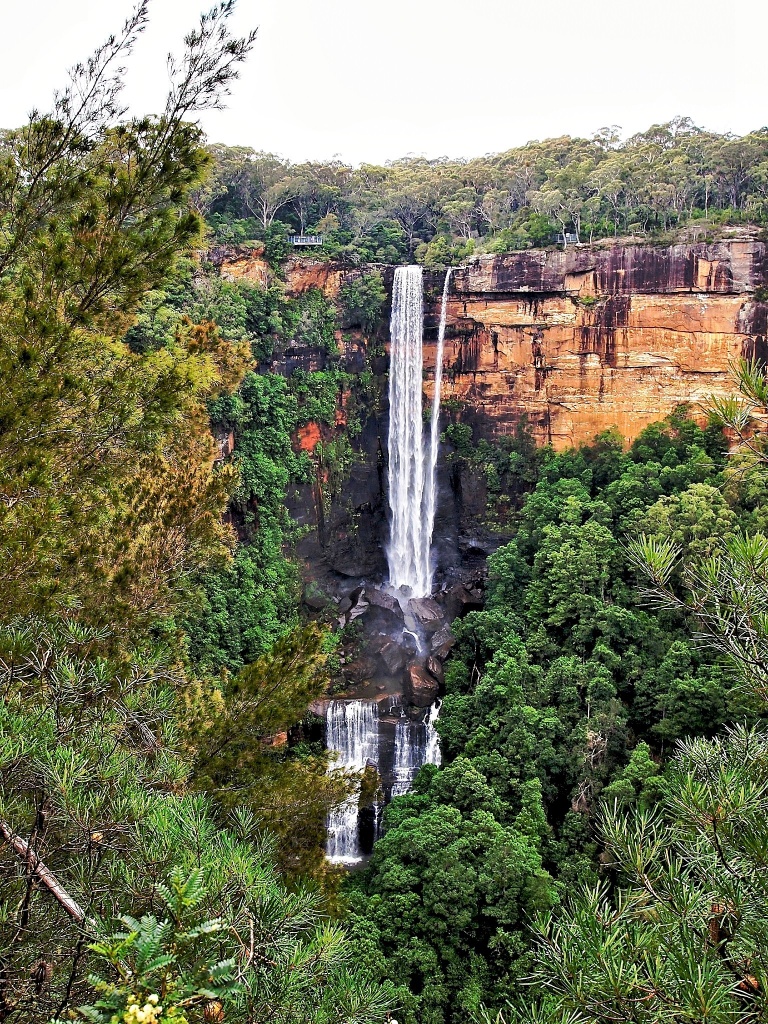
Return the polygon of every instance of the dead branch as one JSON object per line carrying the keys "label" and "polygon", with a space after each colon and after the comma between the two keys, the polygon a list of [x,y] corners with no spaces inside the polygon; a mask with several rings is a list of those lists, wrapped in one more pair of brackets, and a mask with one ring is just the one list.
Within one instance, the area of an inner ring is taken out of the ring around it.
{"label": "dead branch", "polygon": [[12,847],[16,853],[26,864],[31,873],[51,894],[73,920],[82,925],[86,922],[86,916],[84,911],[74,899],[69,895],[53,873],[45,865],[26,840],[19,836],[14,834],[6,822],[0,819],[0,833]]}

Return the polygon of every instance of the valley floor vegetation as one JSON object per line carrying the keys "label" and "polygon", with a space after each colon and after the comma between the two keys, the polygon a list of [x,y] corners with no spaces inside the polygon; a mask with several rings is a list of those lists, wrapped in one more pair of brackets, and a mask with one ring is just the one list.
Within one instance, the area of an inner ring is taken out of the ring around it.
{"label": "valley floor vegetation", "polygon": [[[682,413],[644,431],[629,450],[611,433],[576,451],[535,454],[537,482],[523,502],[513,540],[490,557],[487,606],[453,625],[458,642],[447,667],[446,692],[438,725],[445,765],[422,768],[410,793],[391,802],[368,870],[348,883],[351,918],[372,968],[399,986],[405,1020],[437,1022],[467,1020],[635,1021],[764,1019],[763,880],[766,851],[765,696],[768,541],[765,530],[765,450],[759,432],[750,436],[751,453],[728,456],[720,422],[703,430]],[[744,402],[719,410],[732,418],[765,409],[765,377],[760,367],[742,367]]]}
{"label": "valley floor vegetation", "polygon": [[[0,1022],[218,1023],[465,1024],[767,1020],[768,836],[768,475],[768,381],[760,363],[734,366],[734,398],[712,403],[706,427],[684,407],[628,445],[611,431],[575,451],[537,449],[525,428],[496,444],[474,438],[459,409],[446,409],[444,444],[453,472],[481,472],[508,539],[490,558],[486,606],[457,622],[439,724],[444,764],[422,768],[410,793],[391,801],[369,866],[344,880],[323,861],[325,817],[357,780],[332,769],[306,708],[327,691],[340,637],[301,611],[301,575],[291,547],[301,534],[285,507],[292,488],[313,487],[320,513],[343,501],[357,438],[377,404],[376,368],[386,296],[380,271],[366,266],[333,303],[316,289],[292,299],[279,284],[287,229],[324,231],[325,253],[360,262],[453,262],[480,239],[496,251],[550,241],[574,228],[580,238],[697,222],[762,222],[766,137],[714,137],[681,120],[632,139],[554,140],[473,164],[402,162],[383,168],[291,167],[264,155],[206,146],[193,113],[222,101],[254,39],[231,36],[225,0],[187,38],[162,115],[125,121],[120,109],[121,62],[147,21],[146,3],[73,77],[50,111],[0,138],[0,821]],[[275,270],[271,285],[224,280],[199,252],[214,240],[259,240]],[[336,335],[353,327],[365,337],[370,357],[354,374],[340,365]],[[285,351],[295,342],[322,354],[316,371],[292,370]],[[310,453],[292,442],[311,423],[323,437]],[[345,430],[333,432],[342,397]]]}

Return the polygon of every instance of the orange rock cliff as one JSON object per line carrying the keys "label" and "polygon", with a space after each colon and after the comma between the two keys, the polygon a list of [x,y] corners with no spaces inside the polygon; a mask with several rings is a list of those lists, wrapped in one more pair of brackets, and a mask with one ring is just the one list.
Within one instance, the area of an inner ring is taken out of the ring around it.
{"label": "orange rock cliff", "polygon": [[[453,272],[444,355],[443,399],[459,402],[465,416],[487,436],[511,432],[525,413],[538,441],[560,448],[590,440],[597,432],[615,426],[628,440],[684,402],[696,409],[707,396],[731,391],[727,365],[738,356],[767,357],[768,317],[765,288],[768,279],[768,245],[756,240],[662,246],[617,246],[600,249],[578,248],[480,256]],[[366,270],[298,258],[286,265],[286,288],[291,295],[316,286],[334,298],[345,280]],[[425,272],[425,393],[431,397],[443,272]],[[259,257],[230,254],[221,260],[222,274],[264,282],[268,270]],[[393,268],[380,268],[390,290]]]}

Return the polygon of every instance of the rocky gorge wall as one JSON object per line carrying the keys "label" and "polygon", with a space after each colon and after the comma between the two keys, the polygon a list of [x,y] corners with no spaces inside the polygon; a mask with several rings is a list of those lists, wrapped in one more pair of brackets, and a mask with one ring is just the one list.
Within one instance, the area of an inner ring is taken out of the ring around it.
{"label": "rocky gorge wall", "polygon": [[[443,424],[458,420],[473,427],[473,443],[513,433],[524,416],[538,443],[561,448],[590,441],[599,432],[615,426],[629,441],[684,402],[696,409],[709,395],[730,393],[729,363],[738,356],[768,356],[768,247],[760,241],[741,240],[712,244],[533,251],[476,258],[452,272],[443,363]],[[444,662],[454,644],[451,622],[484,604],[485,557],[509,537],[509,520],[495,513],[484,467],[470,456],[450,459],[445,445],[438,466],[438,500],[433,545],[437,566],[432,598],[412,600],[378,586],[386,580],[389,299],[378,328],[368,337],[341,307],[335,353],[296,339],[281,342],[266,370],[286,375],[338,365],[350,375],[341,378],[334,417],[302,426],[294,438],[295,447],[314,453],[315,481],[292,488],[286,499],[291,516],[305,530],[295,548],[304,575],[304,604],[309,613],[351,628],[344,631],[331,696],[315,702],[312,709],[323,718],[341,701],[352,701],[354,708],[376,706],[376,766],[387,798],[401,782],[398,735],[420,736],[444,686]],[[297,257],[282,267],[285,292],[293,298],[315,287],[336,302],[345,283],[373,270]],[[352,458],[338,494],[328,502],[328,477],[322,458],[329,441],[349,432],[357,382],[365,376],[368,396],[362,413],[358,405]],[[431,403],[444,271],[425,271],[424,393]],[[218,262],[223,276],[268,285],[274,276],[257,251],[223,252]],[[371,804],[352,823],[369,845],[375,833],[376,808]],[[387,294],[391,298],[394,267],[380,266]],[[415,747],[407,763],[417,762]]]}
{"label": "rocky gorge wall", "polygon": [[[560,448],[588,441],[598,432],[614,425],[629,440],[683,401],[695,406],[709,394],[728,391],[727,364],[736,357],[768,355],[768,296],[762,291],[768,283],[768,245],[756,240],[736,240],[660,247],[634,245],[594,249],[583,247],[480,256],[453,272],[444,358],[444,396],[462,404],[469,418],[487,435],[510,432],[525,413],[538,441]],[[294,295],[315,286],[334,299],[344,281],[366,270],[301,258],[286,263],[286,291]],[[427,272],[425,366],[433,374],[442,272]],[[270,271],[259,257],[240,256],[222,261],[223,273],[264,282]],[[380,266],[389,290],[393,269]],[[349,333],[339,332],[340,344],[350,346]],[[432,397],[429,378],[424,390]]]}
{"label": "rocky gorge wall", "polygon": [[538,440],[561,448],[591,440],[597,432],[615,426],[630,441],[646,426],[685,402],[695,407],[710,394],[729,392],[728,363],[739,356],[765,356],[768,305],[758,299],[768,276],[767,245],[752,240],[658,248],[642,246],[526,252],[478,258],[454,273],[444,365],[447,378],[443,394],[464,404],[470,416],[483,431],[494,434],[510,432],[524,412]]}
{"label": "rocky gorge wall", "polygon": [[[529,251],[477,257],[453,272],[444,353],[443,399],[453,416],[473,426],[475,440],[511,433],[524,415],[538,442],[559,448],[590,441],[598,432],[615,426],[628,440],[684,402],[696,409],[708,395],[729,393],[728,363],[739,356],[768,357],[768,245],[754,239],[658,247],[637,245]],[[355,442],[360,454],[345,488],[344,499],[326,516],[317,494],[294,494],[290,509],[300,523],[317,529],[302,542],[302,557],[347,576],[370,576],[383,571],[386,528],[387,351],[389,310],[385,308],[382,328],[370,343],[354,323],[343,323],[337,335],[342,367],[353,373],[372,368],[379,396]],[[471,535],[485,505],[482,481],[465,481],[453,488],[443,465],[436,535],[449,563],[452,552],[472,550]],[[298,257],[284,264],[285,292],[293,296],[316,287],[335,300],[345,281],[373,270]],[[425,395],[431,400],[437,332],[444,271],[425,271]],[[213,256],[224,276],[267,283],[272,273],[257,252],[224,250]],[[271,369],[284,373],[322,368],[325,354],[293,343],[275,356]],[[296,441],[310,450],[323,432],[310,424]],[[378,267],[390,296],[394,267]],[[335,430],[345,430],[342,407]]]}
{"label": "rocky gorge wall", "polygon": [[[485,436],[511,432],[524,413],[538,440],[561,448],[590,440],[597,432],[614,426],[631,441],[646,425],[668,414],[683,401],[695,405],[709,394],[728,391],[727,366],[733,358],[768,354],[768,304],[762,291],[768,283],[768,245],[755,240],[664,247],[618,246],[600,249],[534,250],[497,256],[480,256],[454,271],[444,350],[443,397],[462,403],[467,417]],[[317,287],[334,299],[345,281],[367,269],[301,258],[287,262],[286,287],[290,295]],[[427,271],[425,365],[432,375],[442,271]],[[222,272],[264,283],[270,271],[259,257],[240,256],[222,260]],[[391,292],[392,267],[380,268]],[[340,345],[350,347],[349,334],[339,333]],[[432,397],[429,378],[424,389]]]}

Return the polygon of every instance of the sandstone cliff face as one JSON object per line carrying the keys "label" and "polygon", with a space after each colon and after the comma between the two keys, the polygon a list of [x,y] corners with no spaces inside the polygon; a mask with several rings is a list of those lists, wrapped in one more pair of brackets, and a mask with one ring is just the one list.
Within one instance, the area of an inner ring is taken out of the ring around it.
{"label": "sandstone cliff face", "polygon": [[[560,448],[588,441],[599,431],[615,426],[628,440],[683,402],[695,408],[709,395],[729,392],[728,363],[739,356],[768,356],[768,303],[756,300],[755,291],[768,283],[768,245],[757,240],[663,246],[617,246],[606,249],[571,248],[565,251],[535,251],[479,257],[453,273],[444,358],[444,398],[454,400],[481,437],[511,432],[525,413],[538,441]],[[285,284],[289,295],[317,286],[333,299],[348,276],[360,276],[361,269],[296,258],[285,266]],[[425,392],[431,398],[442,272],[426,273]],[[263,282],[269,270],[258,254],[221,253],[222,273]],[[365,353],[354,331],[338,335],[343,359],[353,371],[364,366]],[[285,373],[300,364],[307,369],[317,368],[312,353],[288,352],[277,369]],[[380,268],[390,292],[393,268]]]}
{"label": "sandstone cliff face", "polygon": [[666,247],[618,245],[607,249],[571,248],[565,251],[536,250],[499,256],[481,256],[454,273],[456,287],[462,292],[536,293],[571,292],[589,287],[591,294],[667,293],[690,292],[746,293],[754,289],[755,281],[763,278],[768,267],[765,244],[753,241],[726,241],[710,244],[683,244]]}
{"label": "sandstone cliff face", "polygon": [[[534,251],[478,258],[453,273],[444,354],[443,400],[453,401],[451,414],[474,426],[476,440],[511,432],[525,415],[538,441],[560,448],[590,441],[598,432],[615,426],[629,441],[683,402],[695,409],[708,395],[730,393],[728,362],[740,356],[768,358],[768,303],[762,301],[768,281],[768,246],[752,240],[666,247],[621,246],[600,250]],[[343,499],[324,509],[323,478],[292,491],[286,502],[297,523],[310,528],[296,550],[318,580],[327,570],[337,577],[374,579],[384,575],[387,526],[386,469],[388,434],[386,356],[370,354],[358,325],[345,323],[337,335],[341,365],[353,374],[371,368],[381,394],[354,444],[359,454],[344,485]],[[435,535],[441,568],[471,563],[498,542],[482,534],[487,511],[484,477],[469,468],[457,476],[440,459],[440,494]],[[369,270],[303,258],[288,261],[284,269],[286,292],[294,296],[316,286],[335,299],[344,282]],[[432,398],[437,330],[444,277],[443,271],[425,273],[425,394]],[[211,256],[226,276],[267,282],[271,272],[258,253],[224,249]],[[323,368],[328,355],[325,351],[291,343],[273,359],[272,370],[283,373]],[[344,427],[343,402],[335,429],[308,424],[295,439],[297,446],[309,451]],[[394,267],[379,267],[390,295]],[[378,354],[387,338],[385,323],[376,340]]]}
{"label": "sandstone cliff face", "polygon": [[[320,288],[330,299],[335,299],[344,280],[354,271],[335,263],[302,258],[293,258],[286,261],[283,269],[289,294],[297,295],[311,288]],[[220,269],[222,276],[232,280],[246,279],[265,287],[273,277],[273,271],[264,257],[263,248],[246,249],[235,246],[220,245],[209,251],[207,255],[209,260]]]}
{"label": "sandstone cliff face", "polygon": [[[729,392],[728,361],[741,356],[765,356],[768,306],[753,295],[768,279],[767,245],[751,241],[652,248],[637,246],[595,251],[583,249],[480,257],[454,273],[444,357],[444,396],[464,404],[466,417],[486,433],[509,433],[525,412],[538,440],[560,448],[590,440],[597,432],[615,425],[628,440],[683,402],[696,406],[710,394]],[[434,366],[434,340],[429,341],[426,364]],[[432,306],[430,321],[432,337],[438,311]]]}

